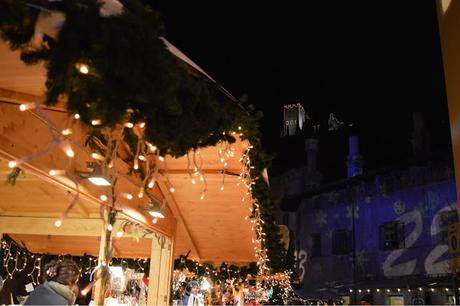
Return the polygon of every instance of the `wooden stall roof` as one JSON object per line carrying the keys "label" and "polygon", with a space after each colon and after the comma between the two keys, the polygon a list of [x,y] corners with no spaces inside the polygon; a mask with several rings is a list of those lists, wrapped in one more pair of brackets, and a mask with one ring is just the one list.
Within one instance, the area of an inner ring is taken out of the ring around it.
{"label": "wooden stall roof", "polygon": [[[255,260],[253,239],[254,235],[250,222],[244,219],[249,213],[251,202],[243,186],[237,187],[237,176],[242,170],[242,165],[239,160],[249,144],[238,140],[233,146],[236,155],[228,160],[227,173],[225,177],[224,190],[221,190],[222,182],[222,165],[219,159],[218,147],[211,147],[199,150],[203,164],[202,170],[207,182],[207,192],[204,201],[200,199],[203,186],[197,177],[197,184],[192,184],[187,169],[187,159],[183,157],[178,159],[166,158],[170,180],[176,190],[173,194],[168,192],[165,175],[166,169],[162,169],[154,195],[167,198],[166,219],[153,224],[146,213],[139,209],[140,200],[122,203],[122,216],[137,221],[147,228],[164,234],[174,239],[174,257],[185,254],[190,250],[193,259],[218,263],[222,261],[237,263],[245,263]],[[0,118],[0,167],[1,179],[4,180],[9,170],[6,165],[7,161],[34,153],[47,142],[46,125],[30,112],[19,112],[17,103],[43,100],[45,69],[40,66],[25,66],[19,59],[19,53],[10,51],[5,44],[0,44]],[[47,174],[50,169],[64,167],[69,162],[58,146],[44,155],[24,164],[26,177],[19,177],[15,187],[0,184],[0,218],[13,217],[38,217],[52,220],[61,214],[69,202],[69,198],[75,193],[74,183],[64,177],[51,177]],[[99,196],[106,192],[100,187],[95,187],[85,182],[80,182],[80,190],[81,196],[78,204],[71,212],[69,218],[75,221],[83,219],[87,222],[98,218],[100,201]],[[77,154],[73,161],[73,168],[83,168],[89,159],[89,151],[81,145],[84,134],[84,127],[74,135],[78,139]],[[133,245],[125,243],[120,246],[120,254],[132,257],[142,257],[146,244]],[[53,108],[45,111],[59,129],[65,125],[67,114],[63,108]],[[123,175],[116,187],[137,194],[139,182],[127,175]],[[33,236],[27,231],[22,234],[15,231],[15,236],[28,241],[33,250],[42,251],[41,236]],[[76,254],[83,251],[87,244],[81,243],[82,249],[78,250],[78,243],[70,250]],[[57,249],[60,244],[59,232],[54,232]],[[118,169],[127,170],[127,166],[120,161]],[[145,252],[150,252],[150,244]],[[247,201],[240,201],[245,196]],[[131,250],[138,249],[137,253]]]}

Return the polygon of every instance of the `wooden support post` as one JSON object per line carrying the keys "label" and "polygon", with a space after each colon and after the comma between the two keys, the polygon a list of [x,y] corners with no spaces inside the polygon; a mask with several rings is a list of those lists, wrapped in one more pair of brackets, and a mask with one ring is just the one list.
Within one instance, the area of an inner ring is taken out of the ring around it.
{"label": "wooden support post", "polygon": [[[99,252],[98,264],[100,267],[103,263],[108,265],[107,251],[111,245],[111,232],[107,230],[108,221],[109,219],[109,215],[110,211],[108,207],[104,207],[103,210],[104,222],[101,231],[100,245]],[[100,278],[96,283],[93,292],[93,299],[96,305],[104,305],[104,296],[106,287],[106,283],[105,283],[103,278]]]}
{"label": "wooden support post", "polygon": [[174,264],[174,241],[170,241],[169,240],[167,249],[168,253],[166,254],[168,258],[168,262],[167,269],[168,274],[167,278],[168,282],[167,281],[168,287],[166,288],[167,296],[166,302],[169,306],[171,299],[171,291],[173,274]]}
{"label": "wooden support post", "polygon": [[[452,147],[456,184],[457,194],[460,194],[460,88],[458,85],[460,81],[460,41],[458,38],[460,34],[460,1],[446,1],[436,0],[438,15],[438,20],[442,54],[442,61],[444,69],[444,76],[448,107],[450,126],[450,132],[452,143]],[[460,200],[457,204],[457,209],[460,210]]]}
{"label": "wooden support post", "polygon": [[147,305],[169,305],[169,300],[171,285],[172,259],[172,242],[164,236],[156,233],[152,240],[151,258],[149,279],[148,298]]}

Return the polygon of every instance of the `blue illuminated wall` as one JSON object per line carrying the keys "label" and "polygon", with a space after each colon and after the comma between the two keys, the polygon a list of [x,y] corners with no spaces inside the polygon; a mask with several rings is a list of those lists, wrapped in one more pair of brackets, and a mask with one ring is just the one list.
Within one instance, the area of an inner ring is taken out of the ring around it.
{"label": "blue illuminated wall", "polygon": [[[379,288],[406,286],[406,288],[422,285],[428,279],[449,274],[449,257],[447,244],[443,240],[446,228],[446,212],[456,210],[456,192],[451,161],[439,161],[374,175],[361,180],[346,181],[326,191],[315,193],[302,201],[298,208],[295,243],[303,295],[313,297],[349,294],[348,290],[355,284],[363,289],[367,287]],[[404,222],[404,248],[385,251],[380,246],[381,237],[380,226],[385,223],[394,221]],[[332,241],[335,230],[348,230],[353,236],[353,213],[354,212],[355,266],[353,270],[353,252],[343,255],[333,255]],[[314,257],[312,235],[319,234],[321,238],[321,255]]]}

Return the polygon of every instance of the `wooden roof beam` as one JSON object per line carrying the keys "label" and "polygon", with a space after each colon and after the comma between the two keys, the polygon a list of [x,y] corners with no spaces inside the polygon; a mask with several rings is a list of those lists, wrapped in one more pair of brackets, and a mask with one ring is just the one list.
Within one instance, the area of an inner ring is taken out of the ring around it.
{"label": "wooden roof beam", "polygon": [[96,237],[101,235],[102,221],[101,219],[78,218],[66,218],[59,228],[55,226],[56,218],[49,218],[17,216],[16,217],[10,216],[0,216],[0,233],[11,234],[51,235],[70,236],[83,236]]}
{"label": "wooden roof beam", "polygon": [[186,233],[188,238],[192,245],[192,252],[198,257],[198,261],[201,257],[201,256],[194,239],[192,236],[188,226],[184,219],[180,210],[179,209],[175,199],[174,198],[170,193],[165,185],[163,181],[158,181],[157,185],[167,202],[174,215],[179,222],[183,224]]}

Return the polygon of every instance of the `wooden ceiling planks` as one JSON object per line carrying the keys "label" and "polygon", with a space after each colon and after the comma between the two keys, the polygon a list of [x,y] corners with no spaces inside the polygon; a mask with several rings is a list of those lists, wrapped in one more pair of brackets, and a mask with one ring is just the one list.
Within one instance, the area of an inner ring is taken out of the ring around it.
{"label": "wooden ceiling planks", "polygon": [[0,88],[6,88],[13,91],[39,96],[44,94],[44,84],[46,80],[46,72],[43,65],[38,65],[28,66],[24,65],[20,59],[20,52],[11,52],[5,43],[0,43]]}
{"label": "wooden ceiling planks", "polygon": [[[146,219],[140,223],[150,228],[174,236],[174,253],[175,257],[197,248],[195,256],[202,260],[218,263],[222,261],[239,263],[255,260],[253,238],[250,222],[243,218],[248,215],[251,204],[250,197],[244,203],[240,200],[247,194],[244,186],[236,187],[236,176],[226,175],[224,191],[220,191],[223,165],[219,156],[219,145],[199,150],[203,164],[202,170],[209,186],[204,200],[200,200],[202,186],[198,177],[196,185],[192,185],[188,176],[187,157],[177,158],[165,157],[168,170],[162,168],[158,181],[164,188],[167,170],[177,192],[170,195],[177,205],[182,221],[172,207],[166,207],[167,218],[153,225]],[[11,193],[4,186],[0,187],[0,203],[0,214],[12,214],[57,216],[68,202],[65,193],[68,188],[59,189],[46,186],[50,180],[46,178],[47,182],[33,183],[26,188],[19,179],[18,184]],[[26,67],[19,59],[19,52],[11,52],[4,44],[0,44],[0,99],[27,102],[41,100],[44,90],[45,72],[42,66]],[[0,151],[8,148],[10,154],[0,154],[7,160],[9,156],[21,157],[35,151],[47,140],[33,139],[34,146],[30,147],[31,131],[42,137],[47,134],[38,123],[25,118],[25,114],[4,105],[0,105]],[[39,172],[39,179],[43,180],[51,166],[55,168],[66,164],[66,159],[58,147],[36,161],[27,172]],[[232,158],[227,159],[226,171],[237,176],[243,169],[239,160],[249,144],[238,140],[232,147],[236,155]],[[93,216],[98,208],[97,204],[100,193],[92,187],[83,184],[82,188],[90,195],[82,206],[88,216]],[[61,111],[50,112],[51,120],[58,125],[64,125],[66,114]],[[132,206],[131,210],[126,211],[127,215],[132,218],[143,217],[143,213]],[[85,131],[77,131],[80,144]],[[78,168],[84,167],[84,160],[75,162]],[[67,183],[51,181],[51,186]],[[132,194],[137,194],[136,188],[130,186]],[[72,211],[71,214],[80,215],[85,212]],[[126,246],[135,249],[136,245]]]}
{"label": "wooden ceiling planks", "polygon": [[[17,179],[15,186],[4,184],[0,184],[0,214],[4,216],[11,215],[22,215],[48,217],[59,217],[73,198],[74,194],[65,189],[45,181],[30,172],[26,172]],[[74,209],[70,211],[69,217],[99,217],[99,207],[82,198],[79,199]],[[12,170],[8,168],[6,160],[0,163],[0,181],[5,182],[7,174]]]}

